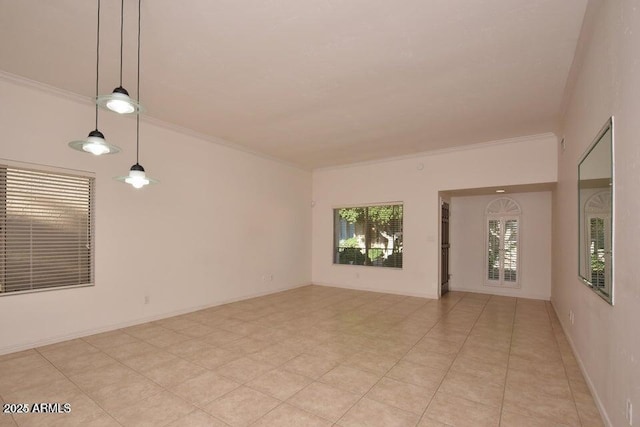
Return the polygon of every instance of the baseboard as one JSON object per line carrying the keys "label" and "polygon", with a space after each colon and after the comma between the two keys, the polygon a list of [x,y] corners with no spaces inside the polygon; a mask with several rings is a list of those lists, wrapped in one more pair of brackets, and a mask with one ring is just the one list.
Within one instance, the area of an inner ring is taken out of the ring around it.
{"label": "baseboard", "polygon": [[200,305],[155,315],[149,316],[115,324],[111,324],[103,327],[89,329],[45,339],[25,344],[0,348],[0,355],[7,354],[53,344],[105,332],[163,319],[213,307],[253,298],[269,295],[310,285],[310,283],[305,283],[283,288],[250,294],[219,301],[210,304]]}
{"label": "baseboard", "polygon": [[486,289],[471,288],[467,288],[458,286],[450,286],[450,290],[454,291],[476,293],[487,294],[519,298],[534,299],[541,300],[550,301],[550,295],[544,295],[525,292],[522,292],[516,295],[515,296],[513,290],[508,290],[497,287],[490,287]]}
{"label": "baseboard", "polygon": [[312,281],[313,285],[339,288],[353,290],[357,290],[370,292],[383,293],[406,296],[425,298],[432,299],[438,299],[438,295],[433,295],[426,293],[417,293],[394,290],[386,289],[377,289],[365,287],[356,287],[343,284],[336,284],[332,283]]}
{"label": "baseboard", "polygon": [[613,427],[606,410],[588,374],[571,337],[563,321],[562,322],[563,317],[559,314],[555,305],[552,301],[551,304],[558,319],[564,334],[571,348],[580,369],[598,409],[602,417],[604,422],[607,427]]}

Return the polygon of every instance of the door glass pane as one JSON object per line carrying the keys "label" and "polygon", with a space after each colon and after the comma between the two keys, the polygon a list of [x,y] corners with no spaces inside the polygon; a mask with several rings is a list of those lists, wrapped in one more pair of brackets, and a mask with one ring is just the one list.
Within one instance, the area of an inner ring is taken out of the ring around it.
{"label": "door glass pane", "polygon": [[488,222],[488,276],[487,275],[488,280],[494,280],[496,281],[500,279],[499,273],[500,271],[500,255],[499,257],[501,226],[501,222],[496,219],[490,219]]}
{"label": "door glass pane", "polygon": [[518,233],[518,220],[515,219],[505,220],[504,241],[504,281],[511,282],[516,282],[517,280]]}

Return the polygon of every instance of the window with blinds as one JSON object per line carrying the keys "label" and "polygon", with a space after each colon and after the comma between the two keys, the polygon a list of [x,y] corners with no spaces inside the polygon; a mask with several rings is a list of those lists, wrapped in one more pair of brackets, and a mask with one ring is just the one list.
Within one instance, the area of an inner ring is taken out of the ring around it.
{"label": "window with blinds", "polygon": [[36,170],[0,164],[0,296],[22,292],[91,284],[93,280],[93,208],[94,178]]}
{"label": "window with blinds", "polygon": [[485,280],[487,285],[517,287],[520,279],[519,262],[520,217],[521,213],[520,206],[513,200],[509,198],[500,198],[489,203],[486,210],[486,271]]}
{"label": "window with blinds", "polygon": [[402,268],[403,246],[403,204],[390,204],[358,207],[350,207],[334,209],[334,264],[359,265],[381,267]]}

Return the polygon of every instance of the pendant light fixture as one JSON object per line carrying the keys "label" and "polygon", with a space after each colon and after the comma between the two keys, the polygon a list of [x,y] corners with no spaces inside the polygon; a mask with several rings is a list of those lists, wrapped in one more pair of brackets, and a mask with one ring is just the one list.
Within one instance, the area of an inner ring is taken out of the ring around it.
{"label": "pendant light fixture", "polygon": [[[91,131],[86,139],[73,141],[68,144],[71,148],[83,152],[93,154],[97,156],[105,154],[113,154],[119,152],[120,150],[117,146],[107,143],[103,133],[98,130],[98,108],[96,104],[95,111],[95,130]],[[96,86],[95,91],[97,99],[98,94],[99,72],[99,50],[100,28],[100,0],[97,0],[97,26],[96,59]]]}
{"label": "pendant light fixture", "polygon": [[128,91],[122,86],[123,74],[123,43],[124,21],[124,0],[121,0],[121,17],[120,40],[120,78],[119,86],[115,88],[111,94],[98,96],[96,101],[98,106],[110,110],[119,114],[139,114],[144,112],[144,108],[135,100],[130,97]]}
{"label": "pendant light fixture", "polygon": [[[140,139],[139,135],[140,123],[140,116],[137,114],[136,121],[136,163],[131,167],[128,175],[114,178],[117,180],[132,185],[134,188],[139,189],[149,184],[154,184],[159,181],[146,176],[145,169],[139,163],[139,143]],[[138,49],[137,72],[138,75],[137,80],[137,95],[139,101],[140,95],[140,44],[141,22],[141,0],[138,0]]]}

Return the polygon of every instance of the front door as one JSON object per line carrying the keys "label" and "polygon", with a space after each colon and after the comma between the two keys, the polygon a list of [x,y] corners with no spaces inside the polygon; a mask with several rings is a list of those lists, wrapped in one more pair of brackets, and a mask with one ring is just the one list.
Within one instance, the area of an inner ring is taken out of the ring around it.
{"label": "front door", "polygon": [[446,202],[442,202],[441,213],[441,296],[448,292],[449,288],[449,250],[450,246],[449,237],[449,204]]}

